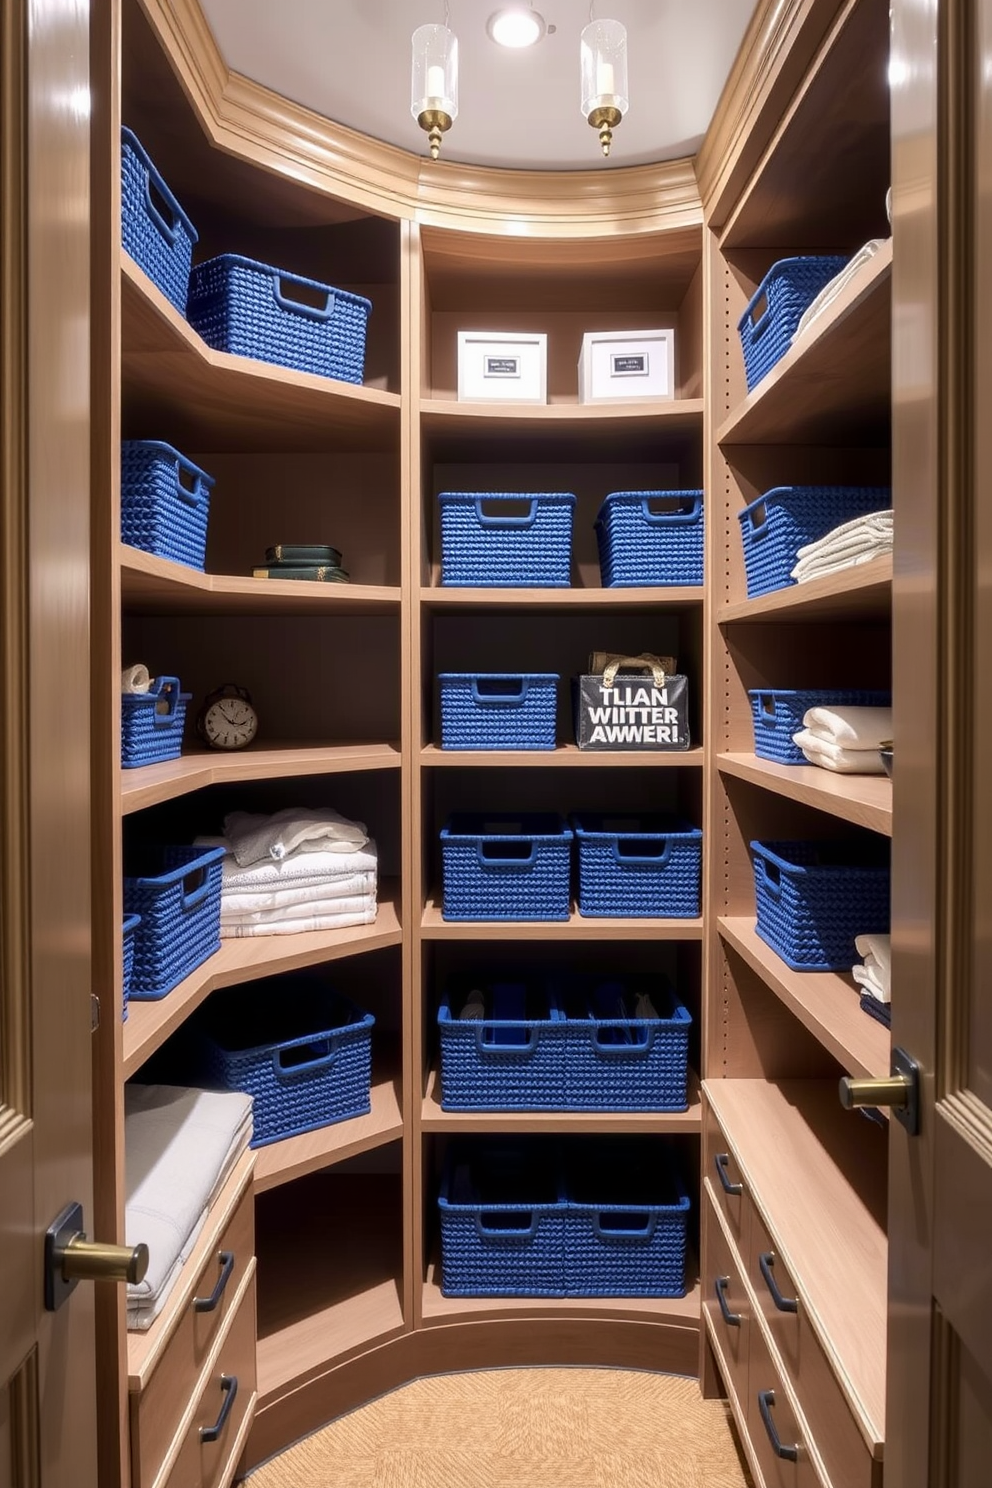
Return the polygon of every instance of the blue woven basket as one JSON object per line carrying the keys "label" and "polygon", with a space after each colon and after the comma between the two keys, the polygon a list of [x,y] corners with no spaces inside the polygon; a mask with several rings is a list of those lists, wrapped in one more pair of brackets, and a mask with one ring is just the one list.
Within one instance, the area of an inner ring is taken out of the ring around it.
{"label": "blue woven basket", "polygon": [[141,922],[140,915],[133,914],[124,917],[123,924],[123,934],[122,957],[123,964],[122,981],[122,1020],[126,1020],[128,1015],[128,1006],[133,972],[134,958],[134,933]]}
{"label": "blue woven basket", "polygon": [[552,814],[525,814],[514,818],[507,814],[466,814],[453,815],[441,832],[443,893],[442,915],[445,920],[507,921],[512,920],[567,921],[570,913],[570,855],[572,832],[560,817]]}
{"label": "blue woven basket", "polygon": [[223,848],[203,849],[192,845],[161,850],[162,871],[156,875],[124,878],[124,910],[141,916],[141,922],[134,932],[134,965],[130,995],[133,1000],[156,1000],[164,996],[221,947],[219,932]]}
{"label": "blue woven basket", "polygon": [[493,587],[567,587],[570,582],[572,532],[575,497],[572,493],[487,493],[441,492],[438,496],[440,511],[441,555],[441,585],[452,586]]}
{"label": "blue woven basket", "polygon": [[441,1241],[441,1290],[445,1296],[564,1296],[564,1236],[566,1205],[562,1175],[550,1153],[475,1142],[472,1147],[451,1148],[438,1197]]}
{"label": "blue woven basket", "polygon": [[214,479],[171,446],[161,441],[123,441],[121,452],[121,534],[123,542],[154,555],[204,571],[210,493]]}
{"label": "blue woven basket", "polygon": [[558,674],[443,673],[438,676],[440,701],[442,748],[456,750],[554,750],[556,741],[556,707]]}
{"label": "blue woven basket", "polygon": [[585,1142],[568,1167],[566,1182],[567,1206],[565,1229],[564,1273],[566,1296],[641,1296],[674,1297],[685,1295],[686,1233],[691,1200],[676,1171],[655,1160],[648,1164],[627,1146],[611,1142],[598,1145]]}
{"label": "blue woven basket", "polygon": [[485,1017],[476,1020],[459,1017],[467,993],[441,994],[438,1013],[442,1107],[447,1110],[559,1110],[565,1108],[564,1023],[551,990],[535,980],[494,982],[484,979],[478,984],[485,995]]}
{"label": "blue woven basket", "polygon": [[653,491],[613,492],[605,498],[595,523],[603,587],[702,585],[704,557],[703,491],[688,491]]}
{"label": "blue woven basket", "polygon": [[132,131],[125,127],[121,131],[122,247],[185,317],[186,311],[192,249],[198,238],[197,232]]}
{"label": "blue woven basket", "polygon": [[[688,1035],[692,1020],[663,977],[655,976],[606,982],[600,981],[569,993],[564,1000],[565,1085],[563,1106],[569,1110],[684,1111],[687,1107]],[[658,1017],[636,1017],[634,1013],[636,993],[649,993]]]}
{"label": "blue woven basket", "polygon": [[[363,383],[367,321],[372,308],[369,299],[241,256],[225,254],[196,265],[190,276],[188,319],[205,342],[215,349],[355,384]],[[308,296],[321,302],[316,306],[305,302]]]}
{"label": "blue woven basket", "polygon": [[842,706],[884,707],[891,706],[891,693],[886,691],[825,689],[811,690],[751,689],[749,693],[752,709],[755,745],[755,753],[758,757],[790,765],[803,765],[809,763],[799,747],[793,743],[793,735],[803,728],[803,717],[811,708]]}
{"label": "blue woven basket", "polygon": [[756,290],[738,324],[744,358],[747,387],[750,392],[788,350],[803,314],[819,293],[848,263],[847,256],[798,256],[781,260],[773,265]]}
{"label": "blue woven basket", "polygon": [[242,1092],[253,1097],[253,1148],[365,1114],[371,1110],[371,1031],[376,1020],[311,975],[292,977],[274,977],[212,995],[194,1026],[193,1037],[202,1042],[202,1069],[211,1086]]}
{"label": "blue woven basket", "polygon": [[697,918],[700,913],[702,831],[677,818],[655,814],[609,817],[594,813],[570,818],[578,846],[578,912],[585,917],[634,917]]}
{"label": "blue woven basket", "polygon": [[783,486],[769,490],[738,514],[741,527],[749,599],[796,583],[791,576],[800,548],[824,537],[838,526],[865,515],[891,507],[891,489],[882,487]]}
{"label": "blue woven basket", "polygon": [[154,679],[148,692],[143,694],[121,694],[122,767],[131,768],[178,758],[181,753],[186,706],[192,695],[181,692],[179,680],[173,677],[161,677]]}
{"label": "blue woven basket", "polygon": [[888,845],[869,846],[842,842],[751,841],[754,870],[758,934],[791,969],[807,971],[849,970],[858,960],[855,944],[856,935],[889,932],[890,916]]}

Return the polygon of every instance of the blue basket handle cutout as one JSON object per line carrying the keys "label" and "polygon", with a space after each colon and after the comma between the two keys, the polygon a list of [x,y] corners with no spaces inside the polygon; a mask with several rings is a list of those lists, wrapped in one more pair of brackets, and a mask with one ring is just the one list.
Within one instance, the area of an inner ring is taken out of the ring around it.
{"label": "blue basket handle cutout", "polygon": [[272,1056],[273,1069],[278,1078],[284,1080],[315,1072],[330,1065],[336,1059],[337,1049],[328,1037],[299,1041],[274,1049]]}
{"label": "blue basket handle cutout", "polygon": [[765,890],[774,898],[780,897],[782,890],[781,870],[777,864],[767,859],[758,852],[754,860],[756,866],[764,883]]}
{"label": "blue basket handle cutout", "polygon": [[764,501],[760,500],[748,508],[747,512],[750,529],[750,534],[753,539],[757,539],[768,534],[768,519],[767,508]]}
{"label": "blue basket handle cutout", "polygon": [[774,694],[768,693],[759,695],[758,702],[759,722],[767,727],[774,727],[776,722],[776,714]]}
{"label": "blue basket handle cutout", "polygon": [[508,515],[503,512],[504,502],[499,500],[499,511],[487,513],[483,510],[487,497],[478,497],[475,502],[477,519],[480,526],[488,527],[526,528],[532,526],[537,517],[538,503],[536,499],[521,498],[520,505],[527,504],[527,512],[519,515]]}
{"label": "blue basket handle cutout", "polygon": [[659,848],[655,840],[651,838],[629,838],[615,840],[612,850],[614,861],[621,865],[635,863],[649,863],[656,866],[666,866],[670,859],[673,843],[671,838],[667,838]]}
{"label": "blue basket handle cutout", "polygon": [[477,851],[479,862],[486,867],[496,867],[501,869],[518,870],[531,867],[535,859],[537,844],[533,842],[519,841],[478,842]]}
{"label": "blue basket handle cutout", "polygon": [[642,513],[645,521],[654,525],[670,526],[674,524],[691,524],[698,520],[701,508],[701,500],[698,496],[689,500],[672,492],[672,495],[646,498],[642,501]]}
{"label": "blue basket handle cutout", "polygon": [[760,289],[752,299],[746,312],[752,335],[756,339],[766,330],[769,323],[769,314],[770,306],[768,292]]}
{"label": "blue basket handle cutout", "polygon": [[[272,283],[274,299],[281,309],[320,322],[328,321],[333,314],[335,299],[334,291],[317,285],[301,277],[283,273],[273,275]],[[291,285],[298,285],[311,292],[318,288],[326,294],[326,304],[322,306],[315,306],[298,299],[288,297],[287,288]]]}
{"label": "blue basket handle cutout", "polygon": [[487,705],[519,706],[525,701],[529,690],[529,681],[525,676],[515,679],[472,679],[471,686],[473,701],[479,704]]}
{"label": "blue basket handle cutout", "polygon": [[621,1042],[615,1038],[619,1028],[615,1023],[593,1028],[593,1042],[598,1052],[607,1056],[618,1056],[624,1058],[643,1058],[650,1052],[654,1042],[655,1028],[646,1026],[639,1026],[635,1023],[621,1026],[625,1036]]}
{"label": "blue basket handle cutout", "polygon": [[[152,174],[146,167],[145,174],[145,206],[148,214],[168,246],[172,247],[175,241],[179,224],[183,218],[161,182],[153,178]],[[162,209],[172,214],[172,222],[167,222]],[[154,187],[155,197],[151,194]]]}
{"label": "blue basket handle cutout", "polygon": [[[531,1054],[537,1045],[540,1032],[539,1028],[528,1028],[524,1025],[501,1023],[498,1028],[484,1024],[477,1024],[475,1029],[477,1046],[480,1055],[498,1055],[525,1056]],[[517,1032],[527,1036],[520,1042],[498,1042],[496,1035],[503,1035],[509,1032]]]}
{"label": "blue basket handle cutout", "polygon": [[166,728],[173,722],[180,699],[180,686],[179,679],[174,677],[158,677],[149,689],[149,694],[158,698],[153,715],[153,723],[156,728]]}
{"label": "blue basket handle cutout", "polygon": [[[207,498],[207,494],[204,490],[202,473],[190,462],[179,456],[176,462],[176,494],[191,507],[202,505]],[[192,485],[184,485],[184,477],[192,480]]]}
{"label": "blue basket handle cutout", "polygon": [[481,1211],[475,1215],[477,1231],[480,1237],[506,1239],[533,1238],[536,1233],[539,1217],[532,1211],[518,1210],[520,1211]]}
{"label": "blue basket handle cutout", "polygon": [[654,1234],[657,1222],[657,1215],[638,1212],[614,1212],[608,1211],[592,1215],[593,1229],[598,1238],[605,1239],[617,1238],[647,1240]]}
{"label": "blue basket handle cutout", "polygon": [[199,866],[182,878],[181,899],[181,905],[184,912],[191,911],[200,905],[206,897],[211,887],[208,868]]}

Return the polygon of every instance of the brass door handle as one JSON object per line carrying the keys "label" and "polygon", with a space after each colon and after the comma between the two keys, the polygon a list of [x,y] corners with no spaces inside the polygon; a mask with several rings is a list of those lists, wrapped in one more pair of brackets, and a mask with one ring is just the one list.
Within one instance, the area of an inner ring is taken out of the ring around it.
{"label": "brass door handle", "polygon": [[144,1278],[149,1264],[149,1254],[147,1245],[123,1246],[88,1241],[83,1226],[83,1211],[81,1205],[74,1203],[67,1206],[48,1228],[45,1235],[44,1298],[46,1310],[54,1311],[67,1299],[79,1280],[110,1281],[136,1284]]}
{"label": "brass door handle", "polygon": [[847,1109],[862,1107],[891,1107],[894,1114],[911,1135],[918,1135],[920,1118],[919,1065],[900,1046],[892,1048],[890,1075],[879,1079],[842,1077],[839,1083],[840,1103]]}

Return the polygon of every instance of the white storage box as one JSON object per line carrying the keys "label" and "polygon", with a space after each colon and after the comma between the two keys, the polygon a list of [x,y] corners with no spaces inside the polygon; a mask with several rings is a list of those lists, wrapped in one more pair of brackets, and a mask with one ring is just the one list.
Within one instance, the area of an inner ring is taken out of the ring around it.
{"label": "white storage box", "polygon": [[458,332],[458,401],[504,401],[546,404],[547,335],[543,333],[481,332]]}
{"label": "white storage box", "polygon": [[616,332],[585,332],[578,366],[579,402],[625,402],[641,398],[673,399],[675,395],[674,366],[675,329],[665,329]]}

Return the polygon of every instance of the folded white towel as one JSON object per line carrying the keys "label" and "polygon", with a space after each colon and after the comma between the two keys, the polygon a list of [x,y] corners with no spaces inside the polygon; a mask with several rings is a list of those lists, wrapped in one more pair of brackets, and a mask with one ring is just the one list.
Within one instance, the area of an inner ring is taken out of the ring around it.
{"label": "folded white towel", "polygon": [[790,576],[799,582],[847,567],[870,561],[892,551],[894,530],[893,513],[890,509],[862,515],[833,529],[822,538],[800,548]]}
{"label": "folded white towel", "polygon": [[815,707],[806,711],[803,719],[804,727],[819,739],[852,750],[878,750],[883,743],[893,739],[893,711],[891,707],[877,707],[831,705]]}
{"label": "folded white towel", "polygon": [[221,939],[268,935],[303,933],[341,929],[353,926],[374,923],[377,916],[377,905],[373,901],[361,911],[348,914],[333,914],[311,915],[304,919],[280,920],[262,924],[251,923],[240,919],[221,921],[220,932]]}
{"label": "folded white towel", "polygon": [[329,808],[285,808],[271,815],[236,811],[225,817],[224,828],[234,856],[242,867],[264,860],[281,861],[304,843],[319,841],[324,851],[349,853],[365,845],[369,838],[364,823],[351,821]]}
{"label": "folded white towel", "polygon": [[873,969],[882,987],[888,990],[891,977],[891,936],[883,934],[863,934],[856,936],[855,947],[865,964]]}
{"label": "folded white towel", "polygon": [[126,694],[146,694],[150,690],[151,680],[149,669],[144,664],[134,664],[123,669],[121,676],[121,693]]}
{"label": "folded white towel", "polygon": [[856,965],[851,969],[856,983],[880,1002],[887,1004],[891,1003],[891,994],[889,988],[884,986],[873,973],[872,969],[862,965]]}
{"label": "folded white towel", "polygon": [[[377,868],[377,849],[373,839],[368,839],[364,846],[344,852],[298,850],[280,861],[262,860],[248,867],[240,867],[232,854],[222,860],[222,894],[230,890],[256,891],[290,884],[294,887],[344,880],[358,873],[375,873]],[[194,845],[208,847],[222,846],[230,854],[230,844],[226,837],[198,836]]]}
{"label": "folded white towel", "polygon": [[884,774],[884,767],[877,751],[861,749],[849,749],[820,738],[807,729],[802,729],[791,737],[810,763],[838,773],[863,774]]}
{"label": "folded white towel", "polygon": [[854,255],[842,270],[822,289],[803,314],[792,339],[797,340],[815,319],[834,301],[843,290],[875,256],[886,239],[873,239],[865,243]]}
{"label": "folded white towel", "polygon": [[184,1259],[188,1256],[210,1204],[252,1136],[252,1098],[243,1094],[128,1082],[125,1086],[125,1241],[130,1247],[142,1241],[149,1247],[149,1266],[144,1280],[127,1288],[128,1321],[134,1313],[134,1326],[146,1328],[161,1309]]}
{"label": "folded white towel", "polygon": [[790,572],[797,584],[801,584],[871,562],[892,552],[894,547],[891,541],[871,545],[861,550],[857,554],[830,561],[821,561],[802,567],[798,565]]}
{"label": "folded white towel", "polygon": [[345,878],[320,879],[312,882],[295,880],[290,884],[254,891],[222,888],[221,913],[245,914],[257,911],[276,910],[323,901],[342,899],[375,894],[377,885],[375,873],[366,872],[352,875]]}
{"label": "folded white towel", "polygon": [[283,905],[268,909],[241,911],[231,908],[222,898],[220,916],[221,929],[227,924],[255,924],[260,925],[311,919],[315,917],[346,915],[362,912],[376,904],[376,894],[372,892],[340,898],[326,897],[300,904]]}

